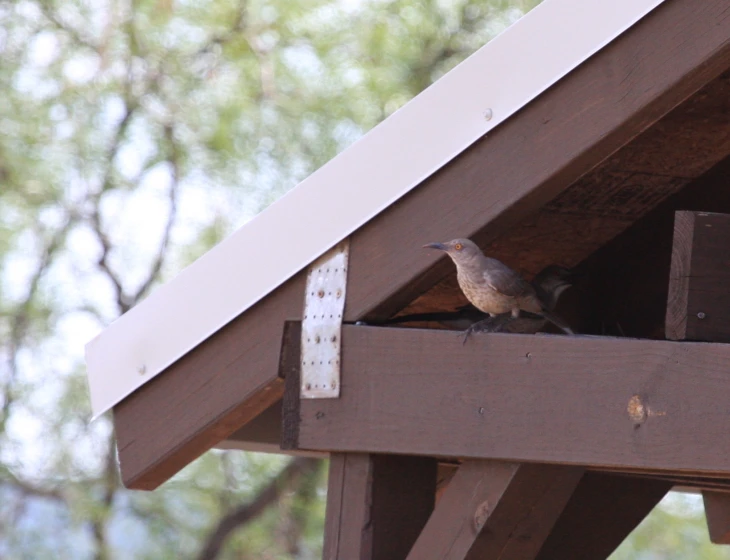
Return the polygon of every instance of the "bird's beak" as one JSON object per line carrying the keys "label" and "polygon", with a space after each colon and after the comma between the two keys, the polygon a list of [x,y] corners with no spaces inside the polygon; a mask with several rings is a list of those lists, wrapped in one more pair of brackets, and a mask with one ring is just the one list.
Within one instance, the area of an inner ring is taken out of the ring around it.
{"label": "bird's beak", "polygon": [[442,243],[429,243],[425,245],[424,244],[423,248],[428,248],[435,249],[443,251],[447,251],[448,250],[446,246]]}

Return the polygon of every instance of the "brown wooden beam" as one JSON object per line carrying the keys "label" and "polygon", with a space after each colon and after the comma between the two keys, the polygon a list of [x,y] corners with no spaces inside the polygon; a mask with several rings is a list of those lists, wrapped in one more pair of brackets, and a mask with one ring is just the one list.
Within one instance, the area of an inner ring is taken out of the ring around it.
{"label": "brown wooden beam", "polygon": [[579,468],[539,465],[521,465],[514,463],[475,460],[466,462],[460,467],[439,501],[436,508],[408,556],[408,560],[478,560],[486,558],[497,560],[533,560],[583,474],[583,470]]}
{"label": "brown wooden beam", "polygon": [[536,560],[594,560],[607,558],[627,536],[645,517],[670,489],[672,484],[667,481],[632,478],[604,473],[589,472],[584,476],[538,555]]}
{"label": "brown wooden beam", "polygon": [[674,235],[666,326],[667,338],[674,340],[697,340],[717,342],[730,342],[730,215],[714,213],[682,211],[676,213]]}
{"label": "brown wooden beam", "polygon": [[[424,183],[352,235],[346,320],[389,316],[448,272],[449,268],[430,253],[416,249],[427,241],[470,235],[481,241],[492,238],[542,205],[730,66],[730,24],[724,0],[706,0],[699,9],[693,0],[672,0],[662,5]],[[123,482],[131,488],[152,489],[273,404],[282,392],[276,372],[283,321],[301,318],[303,277],[301,273],[168,368],[114,408],[114,416]]]}
{"label": "brown wooden beam", "polygon": [[335,453],[331,456],[328,487],[323,558],[327,560],[403,560],[426,523],[433,509],[435,496],[437,464],[434,459],[388,455],[348,454]]}
{"label": "brown wooden beam", "polygon": [[301,308],[304,288],[304,275],[298,275],[279,289],[275,297],[266,298],[247,311],[245,320],[235,321],[224,328],[142,387],[114,408],[114,420],[122,479],[127,488],[152,490],[201,454],[256,417],[282,397],[284,385],[279,373],[279,359],[284,321],[290,310]]}
{"label": "brown wooden beam", "polygon": [[[666,322],[667,338],[677,340],[730,341],[730,215],[704,212],[678,211],[675,217],[673,244]],[[705,489],[703,496],[711,541],[720,544],[730,544],[730,494]]]}
{"label": "brown wooden beam", "polygon": [[657,472],[712,473],[730,476],[730,458],[723,450],[730,431],[730,417],[723,412],[730,397],[729,371],[730,345],[578,336],[529,336],[485,333],[471,338],[465,346],[454,332],[357,326],[344,326],[342,396],[338,399],[301,400],[297,434],[286,443],[292,448],[495,459],[652,470]]}
{"label": "brown wooden beam", "polygon": [[703,491],[703,500],[707,522],[710,539],[714,544],[730,544],[730,493],[714,491]]}

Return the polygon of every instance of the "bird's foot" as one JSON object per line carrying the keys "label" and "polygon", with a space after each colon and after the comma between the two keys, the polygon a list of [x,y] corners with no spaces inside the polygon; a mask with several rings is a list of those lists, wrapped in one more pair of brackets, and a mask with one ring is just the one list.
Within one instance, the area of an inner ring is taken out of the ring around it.
{"label": "bird's foot", "polygon": [[490,316],[482,320],[476,322],[459,335],[464,337],[462,344],[466,344],[469,337],[474,333],[488,332],[492,333],[501,331],[504,326],[512,319],[511,314],[508,313],[496,316]]}

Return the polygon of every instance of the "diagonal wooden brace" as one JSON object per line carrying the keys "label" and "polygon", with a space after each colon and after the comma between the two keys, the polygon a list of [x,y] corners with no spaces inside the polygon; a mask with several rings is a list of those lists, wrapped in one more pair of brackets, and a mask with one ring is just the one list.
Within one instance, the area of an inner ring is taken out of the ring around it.
{"label": "diagonal wooden brace", "polygon": [[582,468],[541,465],[529,465],[473,459],[462,464],[442,496],[435,510],[408,556],[408,560],[454,560],[490,558],[496,560],[530,560],[535,557],[574,490],[583,473]]}

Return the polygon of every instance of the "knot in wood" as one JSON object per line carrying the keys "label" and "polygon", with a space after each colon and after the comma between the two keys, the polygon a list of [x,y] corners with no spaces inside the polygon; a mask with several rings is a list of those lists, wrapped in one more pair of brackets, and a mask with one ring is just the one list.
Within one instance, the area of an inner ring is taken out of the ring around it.
{"label": "knot in wood", "polygon": [[634,424],[642,424],[645,420],[647,416],[647,411],[639,395],[635,395],[630,398],[627,408],[627,411],[630,418]]}
{"label": "knot in wood", "polygon": [[474,527],[477,534],[480,533],[489,516],[490,512],[490,505],[488,500],[486,500],[478,505],[475,512],[474,517]]}

